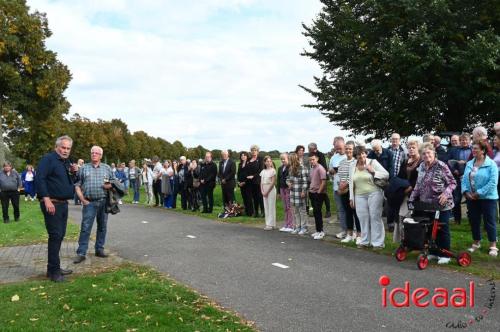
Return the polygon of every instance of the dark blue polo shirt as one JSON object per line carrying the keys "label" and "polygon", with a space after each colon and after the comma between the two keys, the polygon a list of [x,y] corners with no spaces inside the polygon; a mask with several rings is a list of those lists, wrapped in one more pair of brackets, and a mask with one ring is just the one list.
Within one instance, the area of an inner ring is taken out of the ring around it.
{"label": "dark blue polo shirt", "polygon": [[74,184],[73,177],[70,173],[70,160],[62,158],[54,151],[45,155],[40,161],[36,173],[35,182],[38,198],[48,197],[56,199],[74,199]]}

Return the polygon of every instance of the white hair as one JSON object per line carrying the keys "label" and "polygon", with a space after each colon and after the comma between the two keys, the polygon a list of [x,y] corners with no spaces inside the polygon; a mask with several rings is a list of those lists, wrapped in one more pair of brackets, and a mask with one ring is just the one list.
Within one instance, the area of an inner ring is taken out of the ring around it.
{"label": "white hair", "polygon": [[370,142],[372,148],[380,146],[381,148],[382,144],[382,141],[378,139],[375,139]]}
{"label": "white hair", "polygon": [[67,135],[63,135],[65,136],[61,136],[56,139],[56,144],[55,142],[56,147],[62,146],[61,145],[63,140],[64,141],[68,141],[72,146],[73,142],[72,138]]}
{"label": "white hair", "polygon": [[473,132],[473,137],[487,138],[487,130],[483,127],[479,126],[481,127],[478,127],[474,128],[472,134]]}
{"label": "white hair", "polygon": [[93,147],[92,145],[91,152],[95,150],[99,151],[101,154],[101,155],[103,154],[103,150],[100,146],[94,145]]}

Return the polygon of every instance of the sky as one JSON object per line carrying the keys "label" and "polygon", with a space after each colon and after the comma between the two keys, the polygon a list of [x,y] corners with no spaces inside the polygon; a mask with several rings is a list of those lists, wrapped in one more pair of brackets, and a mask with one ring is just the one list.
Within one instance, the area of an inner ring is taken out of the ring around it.
{"label": "sky", "polygon": [[314,103],[314,99],[297,85],[314,87],[313,76],[322,74],[319,67],[314,61],[299,54],[308,46],[301,24],[310,24],[322,8],[319,0],[60,0],[27,0],[31,9],[46,13],[53,34],[47,41],[47,47],[58,53],[58,58],[70,68],[73,78],[65,94],[72,105],[70,114],[77,113],[92,120],[120,118],[127,123],[131,132],[142,130],[155,137],[161,137],[170,142],[178,140],[188,147],[200,145],[210,149],[248,150],[251,144],[258,144],[262,150],[290,151],[298,144],[306,145],[315,141],[321,151],[329,151],[332,147],[333,136],[348,135],[332,124],[319,111],[302,107],[301,105]]}

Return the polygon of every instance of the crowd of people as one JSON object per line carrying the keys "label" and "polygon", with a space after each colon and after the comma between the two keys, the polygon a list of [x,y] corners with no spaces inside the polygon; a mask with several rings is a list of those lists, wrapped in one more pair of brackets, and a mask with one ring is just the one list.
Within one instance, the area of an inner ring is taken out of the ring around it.
{"label": "crowd of people", "polygon": [[[380,140],[371,140],[371,151],[362,144],[339,137],[334,137],[333,150],[328,166],[325,154],[319,151],[315,143],[309,143],[307,154],[304,146],[298,145],[293,152],[280,154],[281,165],[277,168],[270,156],[259,156],[259,146],[252,145],[249,152],[240,152],[238,163],[230,159],[228,151],[222,151],[218,165],[214,161],[211,151],[206,153],[204,160],[190,160],[183,156],[177,160],[161,162],[159,156],[144,160],[141,166],[134,161],[108,165],[101,162],[104,152],[102,148],[95,146],[91,148],[89,164],[81,160],[74,164],[68,161],[72,145],[71,137],[63,136],[57,139],[55,150],[41,159],[36,170],[30,165],[20,174],[13,169],[11,163],[5,162],[0,177],[0,193],[4,223],[10,222],[8,211],[10,202],[14,208],[14,220],[19,221],[19,193],[24,190],[25,200],[39,199],[49,237],[47,276],[54,281],[62,281],[71,270],[60,269],[59,250],[65,234],[69,199],[82,206],[82,223],[75,265],[85,260],[93,222],[97,220],[97,236],[94,250],[97,257],[108,257],[104,250],[109,209],[109,193],[113,190],[121,193],[132,192],[134,205],[139,203],[141,187],[146,191],[145,204],[175,210],[178,195],[183,209],[213,214],[215,186],[220,183],[224,207],[235,204],[235,189],[240,189],[245,214],[250,217],[265,217],[265,230],[276,229],[276,200],[281,198],[284,211],[284,223],[280,231],[301,235],[308,234],[308,213],[311,206],[315,224],[315,232],[310,235],[317,240],[324,239],[323,219],[331,216],[327,185],[331,181],[341,232],[334,235],[344,243],[355,242],[360,249],[370,247],[376,250],[384,248],[386,229],[393,234],[393,240],[399,242],[404,234],[402,220],[417,201],[438,204],[441,225],[437,237],[437,245],[444,249],[451,249],[449,221],[462,222],[462,201],[465,197],[472,239],[469,251],[474,252],[481,248],[481,225],[483,221],[489,243],[488,254],[497,258],[497,225],[499,204],[500,134],[500,122],[494,125],[495,136],[490,142],[486,128],[478,127],[470,134],[451,135],[448,148],[441,145],[442,139],[436,135],[424,135],[421,140],[409,139],[404,146],[397,132],[390,137],[390,146],[385,148]],[[441,265],[450,262],[448,257],[435,257]],[[384,211],[387,218],[387,226],[383,221]],[[326,212],[323,217],[323,204]]]}

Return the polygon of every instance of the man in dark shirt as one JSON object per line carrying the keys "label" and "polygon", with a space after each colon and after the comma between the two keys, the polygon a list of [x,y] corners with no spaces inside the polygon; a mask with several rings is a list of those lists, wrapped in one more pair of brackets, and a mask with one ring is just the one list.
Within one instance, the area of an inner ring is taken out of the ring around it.
{"label": "man in dark shirt", "polygon": [[19,221],[20,216],[19,205],[20,188],[22,187],[22,183],[20,175],[13,169],[10,162],[6,161],[3,165],[3,170],[0,174],[0,198],[2,206],[2,210],[3,218],[4,223],[9,223],[9,216],[8,212],[9,208],[9,202],[12,202],[13,207],[14,211],[14,217],[15,221]]}
{"label": "man in dark shirt", "polygon": [[203,208],[202,213],[212,213],[213,209],[213,193],[215,186],[217,174],[217,167],[212,160],[212,152],[206,152],[205,161],[201,164],[200,171],[200,186]]}
{"label": "man in dark shirt", "polygon": [[55,150],[43,156],[39,163],[36,173],[35,181],[37,192],[37,196],[40,200],[40,206],[44,216],[45,224],[48,235],[48,254],[47,277],[54,282],[61,282],[65,280],[63,276],[72,273],[72,270],[65,270],[61,269],[60,264],[59,251],[66,232],[68,212],[68,204],[67,200],[74,198],[74,178],[77,168],[76,164],[71,164],[68,159],[72,148],[72,140],[68,135],[57,138]]}
{"label": "man in dark shirt", "polygon": [[229,158],[229,154],[227,150],[221,151],[221,159],[219,166],[219,171],[218,175],[221,182],[221,186],[224,206],[231,204],[235,201],[234,190],[236,183],[235,179],[236,171],[236,164]]}

